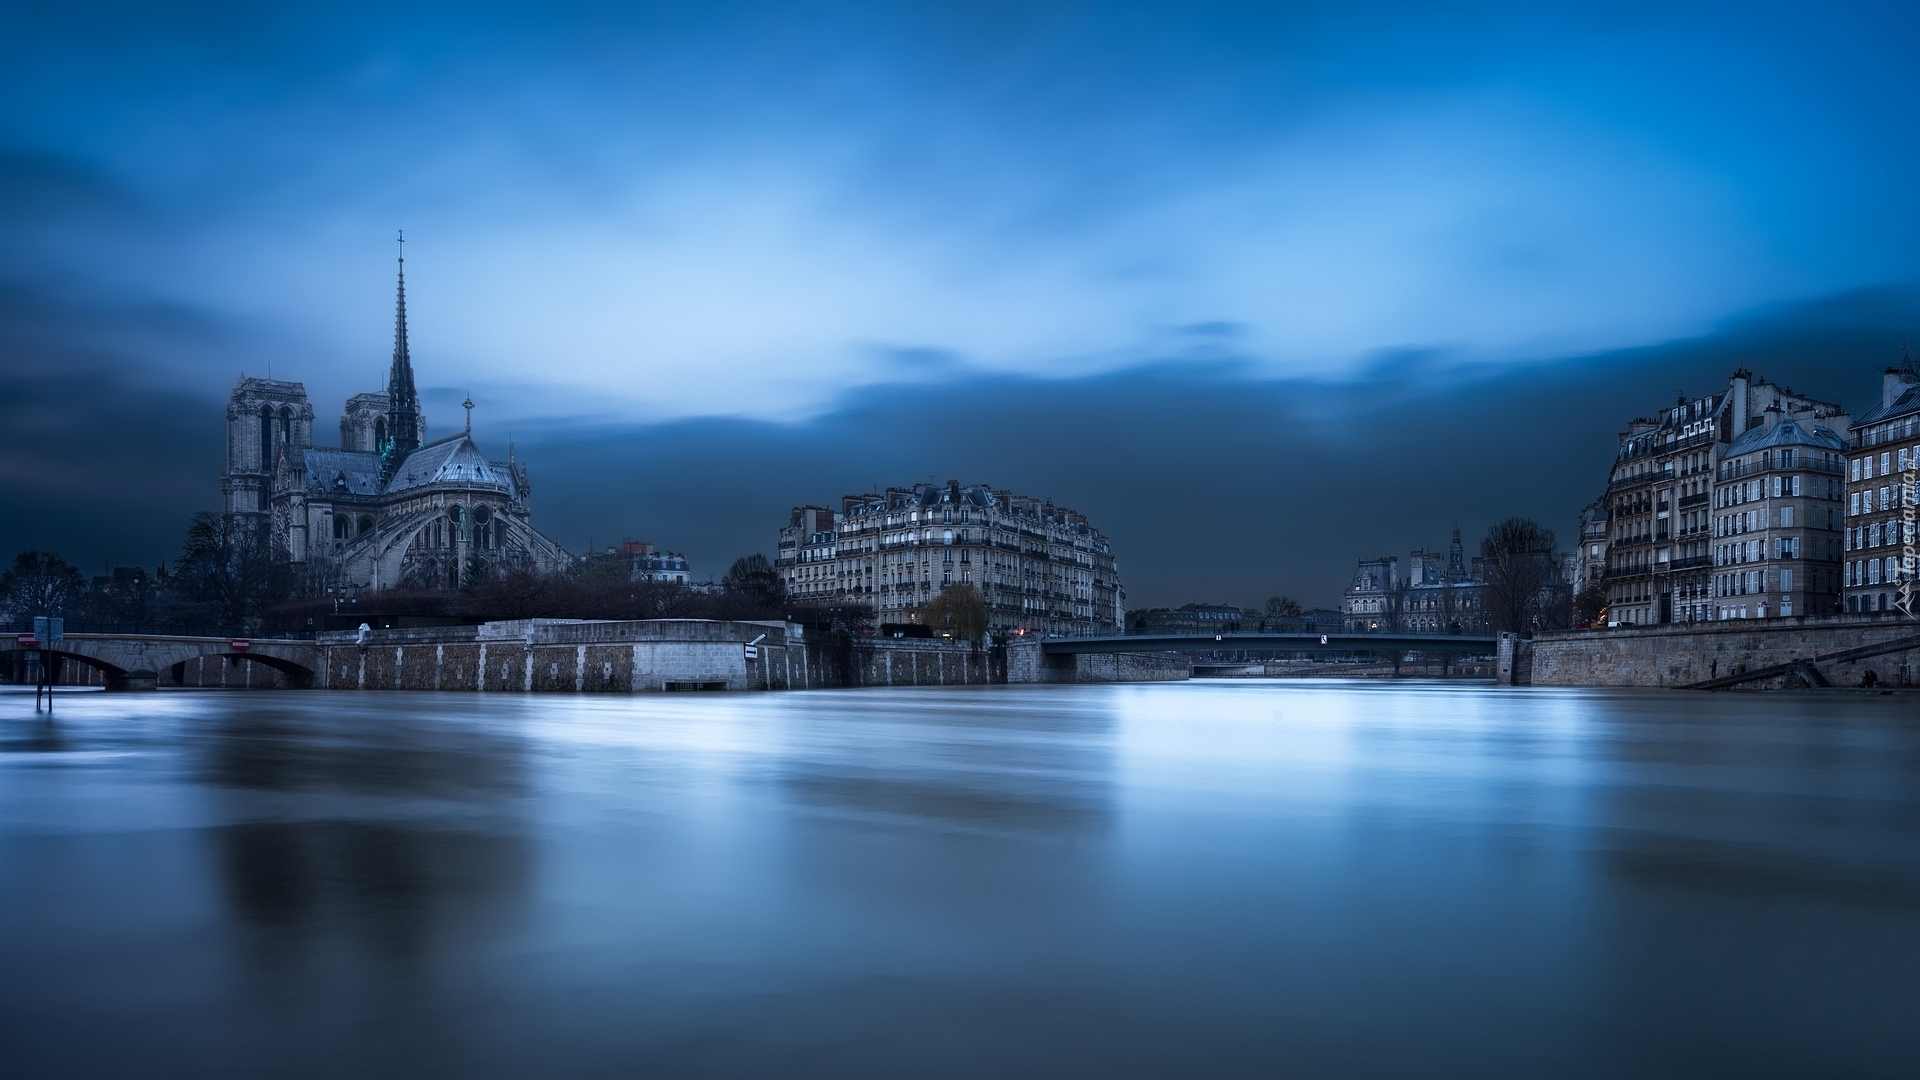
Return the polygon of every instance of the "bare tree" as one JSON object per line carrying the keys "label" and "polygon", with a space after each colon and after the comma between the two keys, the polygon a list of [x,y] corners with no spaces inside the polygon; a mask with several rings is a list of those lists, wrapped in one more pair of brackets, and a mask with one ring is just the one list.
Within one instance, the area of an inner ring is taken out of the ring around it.
{"label": "bare tree", "polygon": [[1286,618],[1297,617],[1302,614],[1302,608],[1298,602],[1288,596],[1270,596],[1265,603],[1265,614],[1271,617]]}
{"label": "bare tree", "polygon": [[735,560],[722,579],[723,594],[714,617],[740,619],[777,619],[785,616],[785,591],[777,571],[763,554],[755,553]]}
{"label": "bare tree", "polygon": [[958,640],[978,642],[986,635],[989,624],[989,610],[983,595],[972,584],[958,584],[944,589],[921,610],[921,621],[935,633]]}
{"label": "bare tree", "polygon": [[174,578],[176,590],[176,616],[197,622],[214,621],[232,629],[258,623],[270,609],[287,601],[295,590],[294,572],[285,550],[275,543],[265,523],[237,515],[202,512],[193,517]]}
{"label": "bare tree", "polygon": [[1552,530],[1530,519],[1514,517],[1495,524],[1481,543],[1486,575],[1485,606],[1494,631],[1524,633],[1557,623],[1552,597],[1558,592],[1559,581],[1554,554],[1555,537]]}
{"label": "bare tree", "polygon": [[1590,582],[1578,592],[1573,601],[1573,610],[1575,618],[1584,624],[1593,625],[1600,621],[1608,604],[1606,589],[1599,582]]}
{"label": "bare tree", "polygon": [[0,577],[0,612],[20,621],[43,615],[64,617],[79,612],[86,599],[86,584],[78,570],[55,553],[47,551],[25,551],[17,554],[12,564]]}

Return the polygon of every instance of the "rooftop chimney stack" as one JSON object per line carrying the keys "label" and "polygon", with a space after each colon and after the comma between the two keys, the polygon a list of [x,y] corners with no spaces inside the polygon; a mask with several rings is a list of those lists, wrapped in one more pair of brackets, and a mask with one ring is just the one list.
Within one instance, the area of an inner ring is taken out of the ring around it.
{"label": "rooftop chimney stack", "polygon": [[1749,403],[1749,385],[1752,374],[1744,368],[1734,371],[1731,381],[1732,401],[1730,407],[1733,426],[1732,436],[1736,438],[1748,429],[1750,420]]}
{"label": "rooftop chimney stack", "polygon": [[1888,407],[1910,388],[1915,385],[1913,373],[1910,369],[1898,367],[1889,367],[1883,371],[1882,407]]}

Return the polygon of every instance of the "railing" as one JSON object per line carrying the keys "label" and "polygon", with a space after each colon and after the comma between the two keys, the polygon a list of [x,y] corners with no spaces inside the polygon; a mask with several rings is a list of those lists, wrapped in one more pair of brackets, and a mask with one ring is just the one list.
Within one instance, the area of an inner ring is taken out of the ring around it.
{"label": "railing", "polygon": [[[63,633],[69,636],[81,634],[125,636],[228,638],[252,638],[291,640],[314,640],[317,630],[309,629],[288,630],[284,629],[185,625],[157,623],[96,623],[65,619]],[[33,633],[32,620],[22,622],[0,623],[0,633],[8,636]]]}
{"label": "railing", "polygon": [[1881,432],[1877,427],[1870,430],[1864,429],[1855,431],[1849,441],[1849,448],[1857,450],[1912,438],[1920,434],[1920,427],[1914,419],[1910,418],[1897,426]]}

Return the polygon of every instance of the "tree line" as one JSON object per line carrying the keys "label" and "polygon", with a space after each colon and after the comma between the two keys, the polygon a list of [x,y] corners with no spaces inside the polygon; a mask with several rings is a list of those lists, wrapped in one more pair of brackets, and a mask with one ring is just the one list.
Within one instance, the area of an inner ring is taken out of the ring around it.
{"label": "tree line", "polygon": [[344,618],[419,617],[475,622],[521,618],[647,619],[656,618],[775,619],[788,615],[787,598],[774,566],[760,553],[739,558],[713,587],[631,580],[626,559],[589,559],[566,572],[544,573],[525,568],[495,568],[457,589],[392,589],[375,592],[328,591],[329,582],[294,565],[264,526],[248,518],[203,512],[190,521],[179,555],[150,572],[140,567],[123,567],[91,582],[55,551],[20,551],[0,575],[0,621],[20,624],[38,615],[60,616],[76,623],[144,629],[193,628],[230,632],[298,632],[323,628]]}

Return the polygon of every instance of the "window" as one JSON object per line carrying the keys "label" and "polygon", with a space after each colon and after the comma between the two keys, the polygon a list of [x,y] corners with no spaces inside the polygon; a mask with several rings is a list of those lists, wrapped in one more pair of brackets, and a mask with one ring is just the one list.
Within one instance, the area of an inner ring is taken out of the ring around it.
{"label": "window", "polygon": [[1791,505],[1780,508],[1780,523],[1781,527],[1792,527],[1794,523],[1794,508]]}
{"label": "window", "polygon": [[1880,474],[1884,476],[1891,472],[1891,451],[1884,451],[1879,456],[1879,468]]}
{"label": "window", "polygon": [[1861,467],[1862,459],[1854,459],[1850,460],[1849,479],[1852,481],[1858,481],[1862,479],[1861,472]]}

